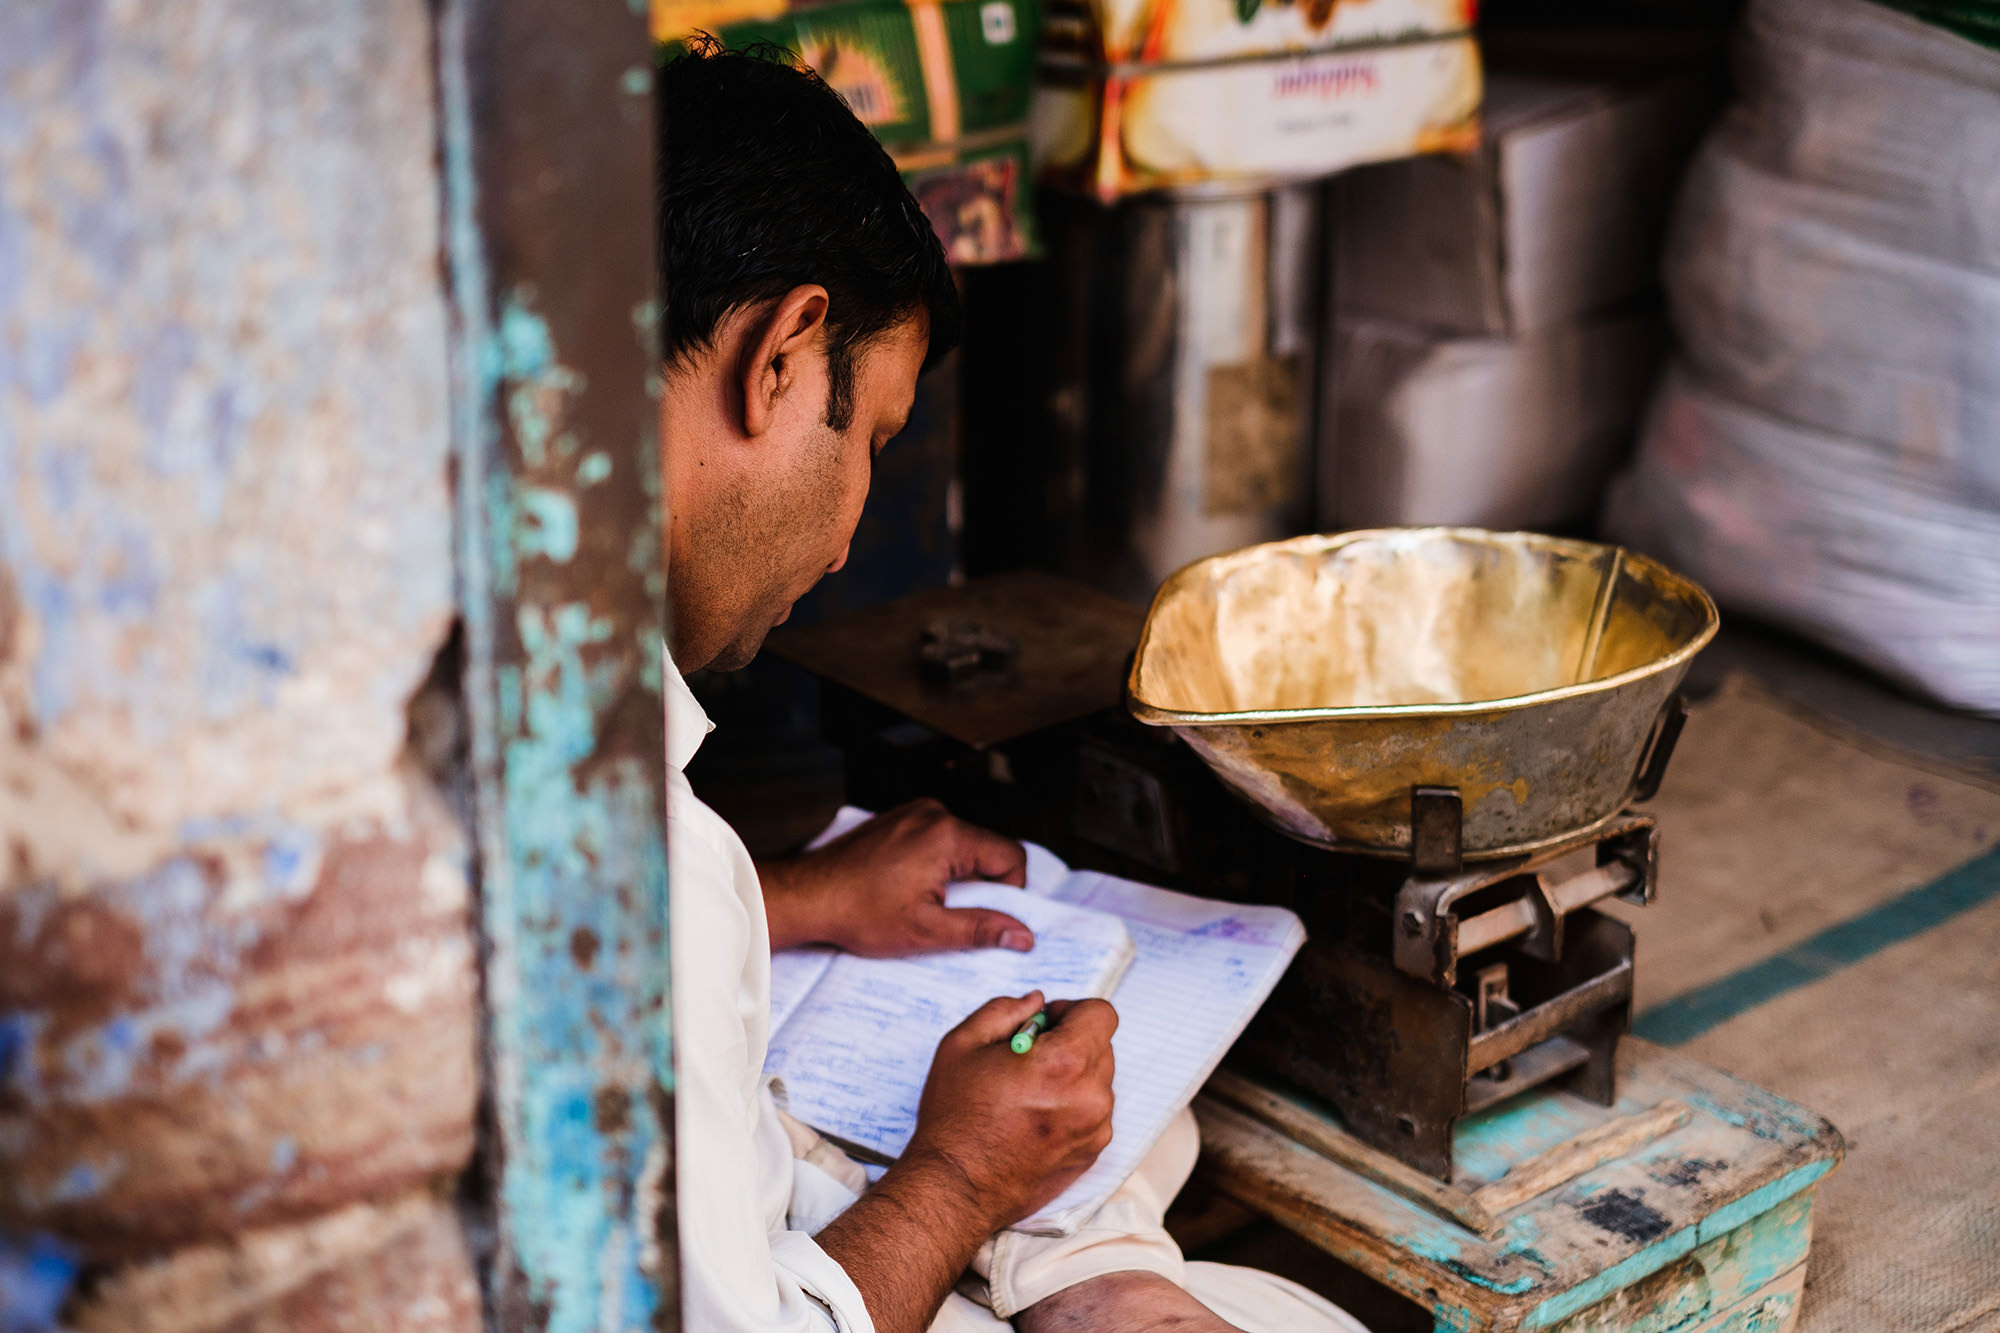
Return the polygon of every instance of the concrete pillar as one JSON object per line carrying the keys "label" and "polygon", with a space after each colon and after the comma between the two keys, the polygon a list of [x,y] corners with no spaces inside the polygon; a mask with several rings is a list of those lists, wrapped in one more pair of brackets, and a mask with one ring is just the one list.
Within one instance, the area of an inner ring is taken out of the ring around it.
{"label": "concrete pillar", "polygon": [[0,1230],[59,1235],[103,1274],[77,1328],[473,1328],[478,1304],[465,1242],[443,1192],[471,1156],[477,1081],[465,833],[409,741],[410,703],[446,637],[454,610],[446,307],[441,285],[432,34],[425,0],[16,0],[0,5]]}

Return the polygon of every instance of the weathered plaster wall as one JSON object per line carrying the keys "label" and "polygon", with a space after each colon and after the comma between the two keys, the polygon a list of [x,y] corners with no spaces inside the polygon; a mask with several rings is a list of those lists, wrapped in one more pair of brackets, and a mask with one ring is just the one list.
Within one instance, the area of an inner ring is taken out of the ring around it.
{"label": "weathered plaster wall", "polygon": [[[75,798],[99,804],[112,820],[199,841],[219,822],[300,814],[389,768],[403,741],[402,704],[426,671],[451,609],[445,313],[439,286],[430,39],[422,0],[327,5],[299,0],[14,0],[0,9],[0,547],[6,579],[0,707]],[[46,845],[36,820],[7,820],[37,876],[91,868],[92,847]]]}
{"label": "weathered plaster wall", "polygon": [[420,1333],[434,1329],[475,1327],[480,1296],[466,1259],[464,1238],[447,1202],[419,1191],[381,1204],[357,1204],[293,1226],[246,1231],[228,1242],[193,1246],[161,1261],[132,1265],[101,1281],[67,1320],[76,1333],[185,1333],[197,1329],[228,1333]]}
{"label": "weathered plaster wall", "polygon": [[[424,773],[404,759],[408,699],[429,670],[453,614],[446,315],[441,288],[431,32],[425,0],[8,0],[0,5],[0,1226],[59,1233],[100,1263],[160,1255],[181,1283],[225,1282],[243,1266],[198,1259],[246,1228],[309,1227],[330,1211],[406,1193],[458,1170],[470,1154],[476,1080],[464,836]],[[366,1277],[370,1291],[422,1290],[432,1322],[358,1316],[360,1327],[463,1327],[465,1271],[447,1279]],[[266,1280],[289,1303],[278,1325],[313,1327],[313,1285]],[[416,1247],[464,1269],[463,1245]],[[240,1293],[223,1302],[245,1319],[262,1307]]]}

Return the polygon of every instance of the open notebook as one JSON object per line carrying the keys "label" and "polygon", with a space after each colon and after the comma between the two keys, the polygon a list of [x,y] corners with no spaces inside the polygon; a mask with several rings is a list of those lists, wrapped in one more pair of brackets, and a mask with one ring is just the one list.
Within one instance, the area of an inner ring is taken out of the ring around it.
{"label": "open notebook", "polygon": [[[914,1126],[916,1105],[938,1038],[989,997],[1041,988],[1051,999],[1107,994],[1118,1010],[1113,1141],[1090,1169],[1049,1205],[1016,1227],[1044,1234],[1069,1234],[1123,1183],[1211,1073],[1279,979],[1305,938],[1301,922],[1287,909],[1217,902],[1067,866],[1046,850],[1030,844],[1026,892],[993,885],[952,885],[946,900],[953,905],[993,907],[1019,917],[1037,933],[1037,948],[1025,955],[995,949],[897,960],[868,960],[822,950],[786,951],[772,960],[772,1039],[764,1071],[783,1082],[790,1112],[825,1133],[891,1158],[900,1153]],[[844,808],[820,841],[836,836],[869,816]]]}
{"label": "open notebook", "polygon": [[790,951],[774,957],[772,1031],[764,1073],[781,1081],[787,1108],[798,1119],[867,1154],[893,1160],[901,1154],[914,1130],[917,1106],[938,1041],[990,998],[1041,990],[1048,999],[1108,997],[1135,956],[1132,937],[1117,917],[991,884],[961,884],[948,887],[945,901],[951,907],[990,907],[1009,911],[1035,931],[1036,947],[1026,954],[998,948],[893,959],[868,959],[826,950]]}

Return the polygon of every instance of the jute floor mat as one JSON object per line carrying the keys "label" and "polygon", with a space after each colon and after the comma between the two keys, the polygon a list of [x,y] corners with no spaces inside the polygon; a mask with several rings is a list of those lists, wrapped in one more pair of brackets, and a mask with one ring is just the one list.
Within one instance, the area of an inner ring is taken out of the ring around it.
{"label": "jute floor mat", "polygon": [[1625,913],[1638,931],[1639,1031],[1806,1104],[1831,1119],[1848,1138],[1849,1160],[1822,1188],[1801,1333],[2000,1330],[2000,850],[2000,792],[1979,779],[1865,742],[1791,708],[1739,676],[1697,708],[1654,809],[1662,825],[1662,879],[1657,903]]}

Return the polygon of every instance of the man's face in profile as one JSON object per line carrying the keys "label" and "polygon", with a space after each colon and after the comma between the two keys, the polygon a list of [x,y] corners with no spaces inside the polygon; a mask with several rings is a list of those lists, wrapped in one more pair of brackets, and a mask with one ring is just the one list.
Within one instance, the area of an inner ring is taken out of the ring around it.
{"label": "man's face in profile", "polygon": [[833,90],[776,53],[730,53],[707,41],[659,69],[661,252],[666,281],[661,324],[661,425],[671,656],[681,671],[741,668],[816,581],[843,565],[867,495],[874,455],[905,425],[926,357],[956,343],[964,313],[944,251],[892,158]]}
{"label": "man's face in profile", "polygon": [[727,636],[708,666],[730,671],[749,664],[771,628],[787,619],[794,604],[822,578],[843,565],[868,492],[875,455],[906,425],[928,344],[925,319],[913,315],[856,352],[852,415],[844,431],[828,424],[829,373],[825,352],[800,359],[796,379],[784,395],[792,401],[772,428],[762,462],[736,490],[735,503],[706,539],[730,542],[741,571],[728,599],[730,625],[716,627]]}

